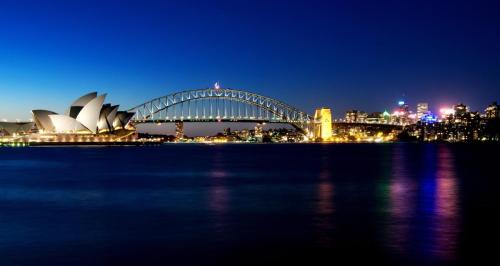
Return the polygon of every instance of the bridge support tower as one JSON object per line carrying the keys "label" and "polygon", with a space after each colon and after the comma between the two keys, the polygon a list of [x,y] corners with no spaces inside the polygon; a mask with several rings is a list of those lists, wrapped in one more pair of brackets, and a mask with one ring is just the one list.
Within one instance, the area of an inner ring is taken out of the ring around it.
{"label": "bridge support tower", "polygon": [[316,141],[330,141],[332,138],[332,113],[330,108],[318,108],[320,109],[316,109],[314,117],[314,132],[313,136]]}

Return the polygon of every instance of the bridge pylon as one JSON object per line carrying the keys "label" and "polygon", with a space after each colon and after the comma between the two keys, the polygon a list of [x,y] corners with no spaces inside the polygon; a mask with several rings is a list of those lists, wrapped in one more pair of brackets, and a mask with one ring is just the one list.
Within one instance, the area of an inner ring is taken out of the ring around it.
{"label": "bridge pylon", "polygon": [[314,117],[314,131],[313,135],[315,140],[318,141],[330,141],[332,138],[333,133],[332,132],[332,113],[330,108],[323,108],[325,107],[316,109]]}

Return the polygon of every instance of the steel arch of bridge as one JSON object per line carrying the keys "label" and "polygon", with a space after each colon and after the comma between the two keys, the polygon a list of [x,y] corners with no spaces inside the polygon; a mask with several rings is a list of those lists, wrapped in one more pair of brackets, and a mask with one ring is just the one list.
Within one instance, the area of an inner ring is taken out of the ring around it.
{"label": "steel arch of bridge", "polygon": [[313,120],[311,116],[304,112],[281,101],[258,94],[240,90],[224,88],[209,88],[205,89],[189,90],[174,93],[153,99],[129,110],[135,113],[132,119],[132,123],[150,123],[183,121],[190,122],[231,121],[238,122],[255,122],[288,123],[303,131],[308,132]]}

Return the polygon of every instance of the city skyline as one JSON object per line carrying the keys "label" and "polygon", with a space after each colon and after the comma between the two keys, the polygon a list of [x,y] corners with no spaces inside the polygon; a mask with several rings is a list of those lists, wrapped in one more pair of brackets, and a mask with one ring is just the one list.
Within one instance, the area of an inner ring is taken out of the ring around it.
{"label": "city skyline", "polygon": [[[489,105],[498,103],[496,100],[491,101],[483,106],[476,109],[472,108],[467,102],[461,101],[453,103],[447,104],[443,104],[435,106],[430,105],[428,101],[422,100],[424,101],[414,102],[410,104],[404,99],[407,99],[403,97],[398,100],[393,102],[392,105],[381,109],[373,110],[369,110],[361,108],[348,107],[344,110],[332,110],[332,118],[339,120],[343,119],[347,113],[355,111],[358,112],[362,112],[368,115],[368,114],[383,113],[387,112],[392,115],[394,115],[394,112],[398,112],[398,110],[401,106],[403,104],[408,107],[409,114],[413,114],[417,118],[419,111],[419,104],[425,104],[425,110],[431,114],[440,116],[443,110],[448,110],[452,108],[457,105],[463,104],[467,106],[471,111],[475,111],[481,113],[485,112]],[[0,117],[0,121],[7,122],[21,122],[32,121],[32,118],[23,119],[17,118],[14,119],[10,118],[6,118],[7,116]],[[64,107],[60,111],[66,110]],[[351,106],[359,106],[354,104]],[[31,117],[31,113],[27,116]],[[129,106],[125,108],[130,109]],[[276,100],[282,100],[281,98]],[[306,110],[305,113],[309,113]],[[205,88],[209,89],[210,87]],[[166,95],[162,95],[162,97]],[[134,106],[135,108],[137,104]]]}
{"label": "city skyline", "polygon": [[238,88],[283,100],[310,114],[319,106],[329,106],[336,118],[342,117],[346,110],[357,109],[372,112],[392,108],[403,97],[414,110],[418,102],[428,102],[431,110],[463,102],[474,110],[483,111],[488,104],[499,99],[500,79],[497,74],[500,55],[495,50],[500,39],[500,19],[495,14],[497,4],[484,2],[462,3],[447,1],[436,3],[403,3],[390,1],[381,3],[303,3],[299,2],[243,3],[218,2],[193,4],[121,1],[104,3],[88,1],[80,2],[39,1],[20,3],[2,0],[0,38],[0,88],[2,96],[0,106],[0,119],[30,119],[29,110],[46,107],[62,113],[65,107],[61,103],[69,101],[76,95],[96,90],[110,92],[112,102],[121,102],[124,109],[153,98],[189,88],[205,88],[220,80],[223,87]]}

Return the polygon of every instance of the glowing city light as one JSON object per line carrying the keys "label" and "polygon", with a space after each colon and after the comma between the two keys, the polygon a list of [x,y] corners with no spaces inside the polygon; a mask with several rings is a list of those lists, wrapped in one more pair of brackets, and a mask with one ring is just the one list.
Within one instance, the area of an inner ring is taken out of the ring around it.
{"label": "glowing city light", "polygon": [[433,123],[438,121],[438,120],[437,116],[431,113],[425,115],[420,119],[423,121],[427,123]]}
{"label": "glowing city light", "polygon": [[440,111],[441,114],[454,114],[455,110],[454,112],[454,109],[450,108],[441,108]]}
{"label": "glowing city light", "polygon": [[454,114],[455,112],[456,111],[452,108],[441,108],[440,111],[442,117],[445,118],[449,116]]}
{"label": "glowing city light", "polygon": [[393,114],[393,116],[401,116],[405,115],[405,112],[403,111],[394,111]]}

